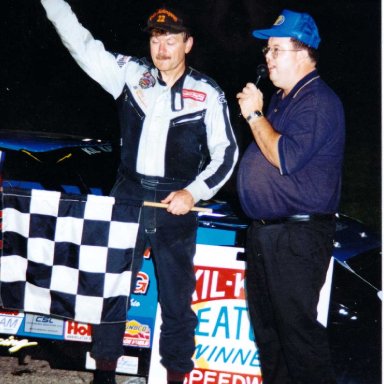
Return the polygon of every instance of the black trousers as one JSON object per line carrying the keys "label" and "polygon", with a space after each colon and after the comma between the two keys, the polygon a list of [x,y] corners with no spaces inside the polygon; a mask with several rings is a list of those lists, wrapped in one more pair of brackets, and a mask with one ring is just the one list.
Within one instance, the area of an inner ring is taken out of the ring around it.
{"label": "black trousers", "polygon": [[248,228],[247,247],[246,289],[251,323],[255,334],[256,343],[258,347],[264,384],[325,384],[336,383],[333,372],[326,328],[317,321],[317,306],[321,288],[324,283],[331,256],[335,224],[332,220],[318,222],[313,220],[305,222],[294,222],[272,225],[263,225],[255,222]]}
{"label": "black trousers", "polygon": [[[194,333],[197,322],[197,318],[191,307],[192,297],[196,282],[193,260],[196,251],[197,217],[195,213],[177,216],[169,213],[164,209],[143,207],[141,217],[133,261],[132,275],[136,276],[142,265],[143,254],[146,247],[151,246],[158,287],[158,299],[162,312],[162,321],[160,339],[160,351],[161,361],[165,368],[172,371],[184,373],[190,372],[194,365],[192,359],[195,348]],[[131,178],[122,176],[116,184],[112,192],[114,196],[135,198],[150,201],[159,201],[167,196],[170,192],[181,189],[185,186],[185,182],[153,177],[136,177],[133,181]],[[102,324],[94,327],[92,332],[93,344],[91,354],[96,360],[115,360],[123,354],[122,341],[126,323]]]}

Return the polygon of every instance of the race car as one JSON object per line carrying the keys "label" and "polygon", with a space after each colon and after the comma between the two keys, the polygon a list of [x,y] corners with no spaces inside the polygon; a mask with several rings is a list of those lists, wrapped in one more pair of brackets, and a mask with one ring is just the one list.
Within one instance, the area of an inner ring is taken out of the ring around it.
{"label": "race car", "polygon": [[[339,383],[381,384],[381,237],[356,219],[340,214],[337,218],[337,228],[333,250],[334,264],[327,321],[334,365]],[[1,173],[3,188],[44,189],[79,195],[93,194],[107,196],[113,184],[118,163],[118,152],[112,143],[107,140],[42,132],[0,131]],[[0,307],[0,339],[6,340],[10,337],[27,339],[31,343],[37,342],[38,346],[15,349],[21,360],[25,353],[34,354],[49,361],[52,367],[81,370],[93,369],[89,354],[91,335],[90,325],[40,314],[31,314]],[[126,333],[124,338],[125,356],[136,359],[122,359],[120,366],[120,373],[145,377],[149,384],[157,322],[156,318],[157,310],[156,281],[149,249],[144,258],[143,269],[137,278],[136,289],[131,298],[131,309],[127,314]],[[217,200],[204,202],[204,206],[212,209],[212,213],[199,213],[198,251],[219,257],[229,252],[239,266],[236,275],[242,275],[246,261],[244,251],[245,232],[249,223],[237,207],[237,201],[221,200],[219,195]],[[213,276],[215,272],[210,265],[203,273],[204,266],[197,265],[198,273]],[[10,354],[7,348],[2,348],[0,342],[0,354]],[[245,307],[244,297],[240,295],[236,299]],[[237,372],[240,368],[236,367],[232,370]]]}

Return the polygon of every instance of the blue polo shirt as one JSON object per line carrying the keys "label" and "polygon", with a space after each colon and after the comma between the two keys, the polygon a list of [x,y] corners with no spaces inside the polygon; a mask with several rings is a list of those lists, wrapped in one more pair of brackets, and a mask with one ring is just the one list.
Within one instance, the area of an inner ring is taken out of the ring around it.
{"label": "blue polo shirt", "polygon": [[297,83],[285,98],[281,90],[274,94],[268,109],[267,117],[275,130],[281,134],[278,146],[281,169],[276,168],[268,162],[254,141],[249,145],[240,163],[237,184],[240,201],[244,211],[251,219],[272,219],[296,214],[331,213],[337,212],[340,197],[342,164],[345,138],[345,124],[343,107],[339,98],[319,76],[316,69]]}

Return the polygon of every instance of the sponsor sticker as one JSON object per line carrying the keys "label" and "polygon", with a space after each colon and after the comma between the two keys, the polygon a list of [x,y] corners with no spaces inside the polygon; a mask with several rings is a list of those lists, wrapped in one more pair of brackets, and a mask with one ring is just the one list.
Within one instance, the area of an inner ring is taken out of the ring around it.
{"label": "sponsor sticker", "polygon": [[139,85],[142,89],[146,89],[152,87],[156,84],[156,81],[152,74],[148,71],[143,74],[139,81]]}
{"label": "sponsor sticker", "polygon": [[145,294],[147,293],[150,281],[148,274],[142,271],[140,271],[137,276],[136,284],[134,292],[136,294]]}
{"label": "sponsor sticker", "polygon": [[188,98],[192,99],[196,101],[203,102],[205,101],[207,96],[206,93],[201,92],[199,91],[187,89],[183,89],[182,94],[183,98]]}
{"label": "sponsor sticker", "polygon": [[116,58],[117,63],[121,69],[121,67],[122,67],[129,61],[130,57],[128,56],[123,55],[119,54],[118,54]]}
{"label": "sponsor sticker", "polygon": [[24,317],[24,313],[17,311],[7,311],[3,310],[1,311],[0,312],[0,333],[11,334],[16,334],[20,328],[22,322]]}
{"label": "sponsor sticker", "polygon": [[241,373],[236,373],[220,371],[211,371],[203,369],[194,369],[189,375],[187,380],[187,384],[215,383],[236,384],[262,384],[262,380],[261,375],[249,375]]}
{"label": "sponsor sticker", "polygon": [[[138,373],[138,368],[139,358],[137,357],[123,355],[118,359],[117,364],[116,371],[117,373],[132,374],[137,375]],[[97,369],[96,368],[96,361],[91,357],[89,352],[87,352],[86,357],[86,369],[93,370]]]}
{"label": "sponsor sticker", "polygon": [[62,336],[64,328],[64,321],[60,319],[56,319],[49,316],[43,315],[38,315],[26,314],[25,322],[24,327],[24,331],[27,333],[37,333],[49,335],[53,335]]}
{"label": "sponsor sticker", "polygon": [[218,102],[222,104],[226,103],[226,98],[224,93],[221,93],[218,97]]}
{"label": "sponsor sticker", "polygon": [[80,323],[73,321],[67,321],[65,327],[65,332],[64,336],[65,340],[77,341],[82,342],[91,342],[91,325],[89,324]]}
{"label": "sponsor sticker", "polygon": [[124,346],[131,346],[149,348],[150,346],[150,337],[151,333],[150,326],[146,324],[143,324],[136,320],[131,320],[126,323],[126,329],[123,342]]}
{"label": "sponsor sticker", "polygon": [[17,340],[16,338],[15,340],[13,336],[11,336],[7,339],[0,338],[0,347],[7,347],[10,353],[14,353],[18,351],[23,348],[32,346],[36,346],[39,344],[36,342],[31,342],[27,339]]}

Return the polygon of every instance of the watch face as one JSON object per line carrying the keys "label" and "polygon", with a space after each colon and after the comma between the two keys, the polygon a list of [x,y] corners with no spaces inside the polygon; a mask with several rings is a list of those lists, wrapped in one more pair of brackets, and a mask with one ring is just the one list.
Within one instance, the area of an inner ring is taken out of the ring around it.
{"label": "watch face", "polygon": [[263,115],[263,113],[261,111],[257,110],[253,112],[245,119],[248,121],[252,119],[252,118],[257,116],[258,117],[262,117]]}

